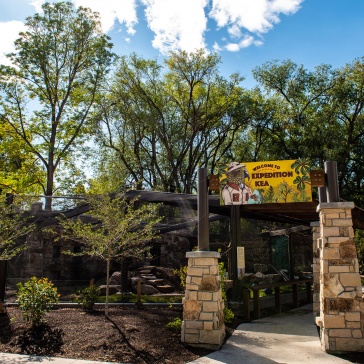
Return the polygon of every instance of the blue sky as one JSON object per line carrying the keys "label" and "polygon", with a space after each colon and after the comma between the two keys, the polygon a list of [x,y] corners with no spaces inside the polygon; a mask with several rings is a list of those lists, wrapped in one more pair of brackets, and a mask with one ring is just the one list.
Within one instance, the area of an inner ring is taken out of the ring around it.
{"label": "blue sky", "polygon": [[[86,6],[101,13],[103,30],[111,36],[115,47],[114,51],[119,54],[127,54],[135,52],[144,57],[162,59],[168,51],[180,48],[190,51],[203,47],[209,52],[217,51],[223,61],[219,69],[224,76],[237,72],[246,77],[245,87],[254,87],[254,82],[250,73],[253,68],[273,59],[284,60],[288,58],[310,70],[323,63],[331,64],[335,68],[339,68],[359,57],[364,56],[364,0],[73,0],[75,6]],[[3,54],[12,51],[12,45],[19,31],[23,30],[25,18],[41,10],[42,0],[0,0],[0,63],[8,62]]]}

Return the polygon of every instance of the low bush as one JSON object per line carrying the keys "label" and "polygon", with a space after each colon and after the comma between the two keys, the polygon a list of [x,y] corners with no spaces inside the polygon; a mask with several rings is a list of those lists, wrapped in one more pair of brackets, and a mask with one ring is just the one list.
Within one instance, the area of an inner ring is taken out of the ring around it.
{"label": "low bush", "polygon": [[56,287],[54,287],[53,283],[46,278],[37,279],[36,277],[32,277],[28,282],[17,284],[18,289],[17,296],[19,307],[23,314],[24,320],[31,321],[33,326],[40,325],[44,320],[45,313],[51,310],[53,304],[59,303],[59,295]]}
{"label": "low bush", "polygon": [[94,305],[98,298],[100,294],[100,288],[94,285],[91,285],[77,292],[79,296],[76,298],[76,302],[77,302],[82,305],[82,307],[86,310],[92,310]]}

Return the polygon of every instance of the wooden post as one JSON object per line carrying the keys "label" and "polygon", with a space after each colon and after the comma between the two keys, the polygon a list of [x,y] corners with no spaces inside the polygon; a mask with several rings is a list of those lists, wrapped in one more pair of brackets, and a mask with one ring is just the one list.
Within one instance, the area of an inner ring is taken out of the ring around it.
{"label": "wooden post", "polygon": [[241,235],[240,218],[240,211],[241,205],[232,205],[231,208],[230,231],[231,237],[231,260],[230,269],[231,267],[230,277],[233,281],[233,290],[232,299],[237,302],[238,299],[238,276],[237,253],[237,248],[240,244]]}
{"label": "wooden post", "polygon": [[8,261],[6,260],[0,260],[0,302],[4,302],[5,300],[6,281],[7,273]]}
{"label": "wooden post", "polygon": [[247,288],[243,288],[242,292],[243,294],[243,311],[244,317],[246,320],[250,320],[250,290]]}
{"label": "wooden post", "polygon": [[199,168],[198,171],[198,251],[209,251],[209,219],[208,196],[208,185],[207,168]]}
{"label": "wooden post", "polygon": [[306,282],[306,295],[307,303],[312,303],[312,297],[311,286],[311,282]]}
{"label": "wooden post", "polygon": [[298,284],[293,284],[292,287],[293,303],[294,307],[298,307]]}
{"label": "wooden post", "polygon": [[255,290],[253,290],[253,294],[254,312],[254,318],[255,320],[260,318],[260,311],[259,294],[259,289]]}
{"label": "wooden post", "polygon": [[278,286],[274,288],[275,292],[275,311],[277,314],[281,313],[281,302],[280,287]]}
{"label": "wooden post", "polygon": [[137,300],[136,304],[138,309],[141,309],[142,307],[141,294],[142,290],[141,287],[141,283],[142,283],[140,279],[137,282]]}

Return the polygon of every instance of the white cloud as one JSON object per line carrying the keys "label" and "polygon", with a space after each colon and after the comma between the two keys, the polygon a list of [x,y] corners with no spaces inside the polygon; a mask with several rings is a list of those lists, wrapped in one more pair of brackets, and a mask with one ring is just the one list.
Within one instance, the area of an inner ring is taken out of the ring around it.
{"label": "white cloud", "polygon": [[227,50],[232,52],[236,52],[240,50],[240,48],[238,44],[236,43],[228,43],[224,48]]}
{"label": "white cloud", "polygon": [[228,43],[225,48],[232,51],[237,51],[238,49],[252,45],[262,45],[262,40],[254,40],[251,35],[247,35],[247,31],[260,37],[265,33],[272,29],[274,25],[280,22],[279,14],[292,14],[298,11],[303,0],[216,0],[212,0],[212,8],[209,16],[216,21],[218,28],[227,27],[228,34],[233,38],[243,38],[240,42]]}
{"label": "white cloud", "polygon": [[204,9],[208,5],[208,0],[142,0],[146,6],[145,13],[149,28],[154,32],[155,36],[152,43],[155,48],[159,50],[164,54],[171,50],[182,49],[191,52],[200,48],[205,48],[205,43],[204,34],[206,30],[207,20]]}
{"label": "white cloud", "polygon": [[0,64],[11,65],[11,63],[8,58],[6,58],[5,54],[15,51],[14,42],[19,36],[19,32],[24,31],[25,29],[24,24],[19,21],[11,21],[7,22],[0,22],[0,34],[7,35],[0,37]]}
{"label": "white cloud", "polygon": [[264,33],[270,30],[274,25],[280,21],[279,16],[280,12],[287,15],[298,11],[303,0],[256,0],[252,1],[248,0],[212,0],[212,9],[209,15],[214,19],[215,19],[219,27],[229,26],[227,27],[239,26],[240,28],[244,28],[253,33]]}
{"label": "white cloud", "polygon": [[35,10],[37,13],[41,13],[42,11],[42,5],[46,2],[43,0],[31,0],[29,1],[30,5],[34,6]]}
{"label": "white cloud", "polygon": [[135,32],[134,27],[137,23],[136,4],[136,0],[72,0],[76,7],[82,6],[90,8],[94,11],[99,13],[101,18],[102,30],[106,33],[111,30],[116,20],[117,20],[121,23],[125,23],[127,28],[127,32],[132,36]]}
{"label": "white cloud", "polygon": [[218,52],[222,50],[222,49],[218,43],[216,41],[213,45],[213,47],[212,47],[215,52]]}

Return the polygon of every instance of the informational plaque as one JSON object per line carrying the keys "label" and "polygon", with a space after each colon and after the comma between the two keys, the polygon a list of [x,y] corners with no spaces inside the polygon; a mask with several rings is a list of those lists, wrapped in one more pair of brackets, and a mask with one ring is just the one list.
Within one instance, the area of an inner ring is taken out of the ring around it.
{"label": "informational plaque", "polygon": [[244,247],[237,247],[237,259],[238,275],[238,279],[243,279],[243,278],[245,271],[245,254]]}

